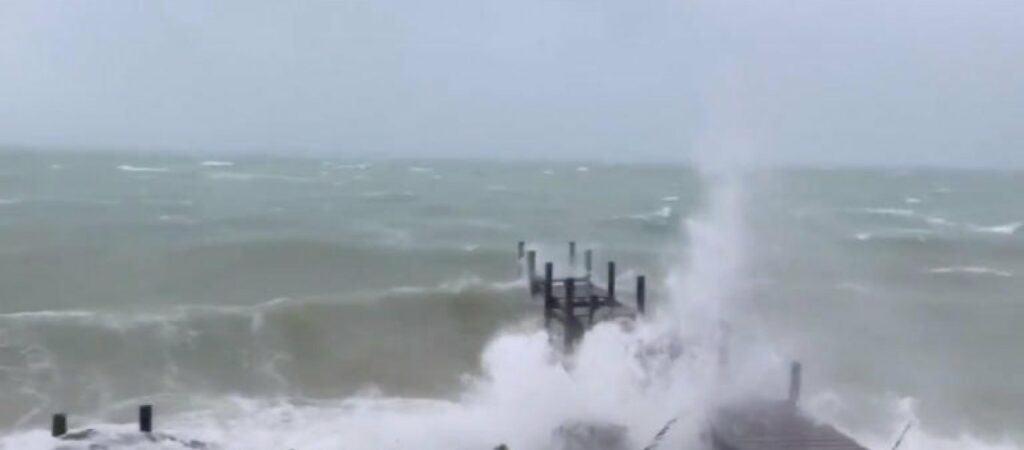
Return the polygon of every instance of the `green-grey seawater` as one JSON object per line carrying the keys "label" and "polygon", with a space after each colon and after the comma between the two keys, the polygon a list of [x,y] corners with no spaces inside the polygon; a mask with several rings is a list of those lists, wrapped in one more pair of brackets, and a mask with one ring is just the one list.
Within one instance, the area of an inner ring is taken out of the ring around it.
{"label": "green-grey seawater", "polygon": [[[44,426],[53,411],[70,411],[97,422],[127,421],[133,404],[157,398],[164,414],[191,418],[217,403],[242,399],[340,400],[373,389],[388,397],[457,398],[469,377],[480,372],[481,353],[492,338],[505,330],[533,326],[538,311],[517,279],[516,241],[530,240],[543,258],[565,265],[565,241],[596,250],[599,263],[614,258],[625,276],[648,273],[655,302],[669,302],[662,286],[694,239],[685,223],[696,219],[712,181],[685,167],[593,164],[245,158],[34,153],[0,153],[0,434],[19,435]],[[745,261],[736,281],[744,286],[728,299],[728,317],[749,339],[770,340],[783,358],[801,358],[807,367],[807,399],[850,431],[887,429],[889,403],[912,397],[920,428],[937,439],[955,440],[963,435],[1017,449],[1024,438],[1024,253],[1024,172],[922,169],[760,169],[743,173],[742,234],[736,237]]]}

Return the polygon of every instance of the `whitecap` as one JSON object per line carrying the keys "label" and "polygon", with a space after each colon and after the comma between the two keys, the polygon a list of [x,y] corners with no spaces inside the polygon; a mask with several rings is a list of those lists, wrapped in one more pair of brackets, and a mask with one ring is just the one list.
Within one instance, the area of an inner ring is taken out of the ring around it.
{"label": "whitecap", "polygon": [[1014,277],[1013,273],[1007,271],[981,266],[952,266],[927,269],[930,274],[957,274],[980,275],[988,275],[1000,277]]}
{"label": "whitecap", "polygon": [[929,216],[924,218],[927,223],[933,226],[942,227],[951,227],[956,226],[956,223],[941,217],[933,216]]}
{"label": "whitecap", "polygon": [[553,170],[547,169],[541,172],[543,173],[541,174],[551,176],[549,175],[554,175],[555,172]]}
{"label": "whitecap", "polygon": [[429,173],[434,171],[434,169],[429,167],[416,166],[412,166],[407,169],[411,172],[418,173]]}
{"label": "whitecap", "polygon": [[866,214],[899,217],[914,217],[918,214],[914,210],[899,208],[863,208],[855,210],[855,212]]}
{"label": "whitecap", "polygon": [[919,204],[923,202],[923,200],[919,198],[915,197],[908,197],[904,199],[905,203],[910,204]]}
{"label": "whitecap", "polygon": [[151,167],[128,165],[119,165],[117,168],[122,171],[128,172],[151,173],[166,173],[171,171],[167,168],[157,167]]}
{"label": "whitecap", "polygon": [[673,196],[666,196],[662,198],[662,201],[667,202],[677,202],[681,199],[680,198],[679,196]]}
{"label": "whitecap", "polygon": [[226,161],[222,161],[210,160],[208,161],[204,161],[200,163],[201,166],[208,167],[231,167],[235,165],[235,162]]}
{"label": "whitecap", "polygon": [[986,233],[1004,235],[1016,235],[1024,225],[1024,222],[1015,222],[1002,225],[990,226],[969,225],[968,228],[972,231],[982,233]]}
{"label": "whitecap", "polygon": [[863,232],[865,233],[857,233],[854,238],[860,241],[868,241],[872,239],[873,235],[870,233]]}
{"label": "whitecap", "polygon": [[580,166],[576,168],[577,173],[578,172],[588,172],[590,171],[589,167],[584,166]]}
{"label": "whitecap", "polygon": [[354,164],[342,164],[330,162],[324,162],[323,165],[332,169],[343,170],[365,170],[369,168],[369,164],[364,163]]}
{"label": "whitecap", "polygon": [[18,198],[0,198],[0,206],[7,205],[13,205],[18,204],[22,202],[22,199]]}

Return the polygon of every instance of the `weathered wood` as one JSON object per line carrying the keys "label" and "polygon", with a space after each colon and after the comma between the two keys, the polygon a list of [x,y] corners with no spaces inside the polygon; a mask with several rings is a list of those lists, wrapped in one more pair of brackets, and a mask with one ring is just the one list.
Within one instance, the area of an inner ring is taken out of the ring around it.
{"label": "weathered wood", "polygon": [[531,295],[535,295],[535,284],[532,282],[537,278],[536,269],[536,250],[530,250],[527,254],[527,260],[526,264],[527,268],[527,278],[530,282]]}
{"label": "weathered wood", "polygon": [[784,402],[753,402],[730,406],[722,409],[712,421],[710,433],[714,450],[867,450],[852,439],[840,433],[831,426],[817,423],[791,407],[788,401]]}
{"label": "weathered wood", "polygon": [[615,290],[616,272],[616,263],[613,261],[608,261],[607,287],[607,294],[610,298],[614,298],[616,294]]}
{"label": "weathered wood", "polygon": [[64,414],[54,414],[52,418],[51,427],[51,436],[55,437],[59,437],[63,436],[67,433],[68,429],[68,425],[67,416]]}
{"label": "weathered wood", "polygon": [[147,433],[151,433],[153,430],[153,405],[142,405],[139,409],[139,428],[140,432]]}
{"label": "weathered wood", "polygon": [[646,299],[646,277],[641,275],[637,277],[637,282],[636,299],[637,309],[641,315],[645,313]]}
{"label": "weathered wood", "polygon": [[589,278],[591,277],[593,266],[593,249],[587,249],[584,254],[585,258],[584,264],[586,277]]}

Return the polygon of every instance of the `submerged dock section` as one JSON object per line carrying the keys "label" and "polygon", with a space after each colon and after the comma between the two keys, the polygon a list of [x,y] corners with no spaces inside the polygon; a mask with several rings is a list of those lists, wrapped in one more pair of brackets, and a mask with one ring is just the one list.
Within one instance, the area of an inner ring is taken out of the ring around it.
{"label": "submerged dock section", "polygon": [[542,273],[538,273],[537,250],[527,250],[526,243],[521,240],[518,245],[518,254],[521,270],[527,281],[531,296],[543,302],[545,326],[553,336],[560,336],[564,350],[570,351],[588,329],[599,322],[622,319],[635,319],[646,312],[646,277],[642,275],[636,277],[632,300],[628,299],[617,290],[616,262],[608,260],[604,281],[599,283],[593,271],[593,250],[585,249],[582,269],[577,264],[576,242],[569,242],[567,271],[557,272],[553,262],[544,262]]}

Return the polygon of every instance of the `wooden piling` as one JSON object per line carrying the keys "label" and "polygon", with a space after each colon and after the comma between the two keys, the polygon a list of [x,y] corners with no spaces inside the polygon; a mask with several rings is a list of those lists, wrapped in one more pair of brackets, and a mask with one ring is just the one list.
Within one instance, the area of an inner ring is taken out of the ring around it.
{"label": "wooden piling", "polygon": [[609,261],[608,264],[607,287],[607,294],[610,302],[615,300],[615,291],[616,269],[616,265],[614,261]]}
{"label": "wooden piling", "polygon": [[799,401],[801,391],[802,377],[802,364],[797,361],[791,362],[789,384],[789,394],[788,401],[791,406],[796,407]]}
{"label": "wooden piling", "polygon": [[564,310],[564,340],[566,351],[570,350],[577,338],[576,336],[577,330],[574,311],[575,301],[575,281],[571,276],[565,280],[565,292],[566,294]]}
{"label": "wooden piling", "polygon": [[556,305],[553,290],[553,263],[547,262],[545,266],[544,295],[545,312],[552,310]]}
{"label": "wooden piling", "polygon": [[521,262],[524,257],[525,253],[525,241],[519,241],[517,247],[517,255],[519,262],[520,260]]}
{"label": "wooden piling", "polygon": [[531,295],[534,294],[534,282],[537,278],[536,271],[536,251],[530,250],[527,254],[527,277],[530,287],[531,291]]}
{"label": "wooden piling", "polygon": [[637,304],[637,309],[640,314],[645,314],[646,296],[646,282],[645,276],[637,276],[636,300]]}
{"label": "wooden piling", "polygon": [[571,269],[575,269],[576,255],[576,241],[569,241],[569,264]]}
{"label": "wooden piling", "polygon": [[56,414],[52,416],[51,431],[51,436],[56,438],[63,436],[67,433],[68,429],[68,425],[67,416],[64,414]]}
{"label": "wooden piling", "polygon": [[145,433],[151,433],[153,429],[153,405],[142,405],[139,409],[139,431]]}
{"label": "wooden piling", "polygon": [[593,249],[586,249],[584,256],[584,263],[586,276],[589,280],[592,272],[593,254]]}

